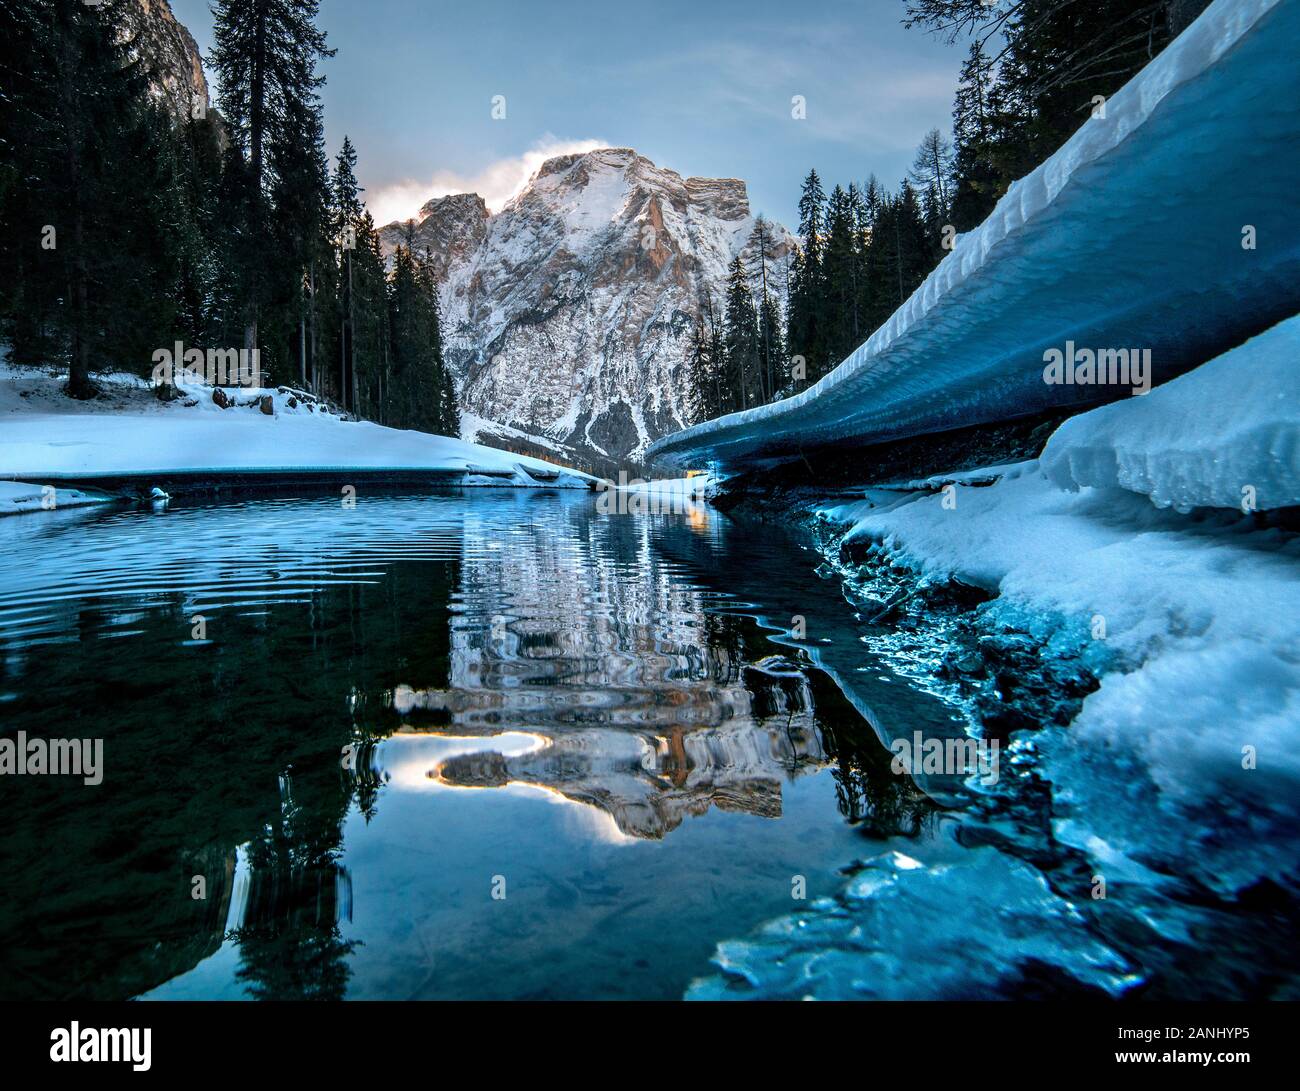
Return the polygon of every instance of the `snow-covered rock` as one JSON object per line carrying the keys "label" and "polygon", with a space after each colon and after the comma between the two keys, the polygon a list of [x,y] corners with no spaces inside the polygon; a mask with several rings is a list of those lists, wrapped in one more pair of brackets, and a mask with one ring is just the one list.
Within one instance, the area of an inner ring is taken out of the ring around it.
{"label": "snow-covered rock", "polygon": [[[757,270],[757,260],[747,246],[754,223],[743,180],[684,178],[627,148],[606,148],[552,158],[543,164],[524,190],[493,216],[475,193],[440,197],[425,205],[413,229],[416,251],[429,250],[442,281],[442,308],[447,358],[458,378],[468,438],[508,430],[565,447],[609,465],[639,459],[650,441],[681,428],[686,421],[687,359],[690,333],[706,291],[721,309],[728,265],[738,252]],[[782,226],[772,223],[769,291],[779,299],[792,238]],[[407,226],[397,222],[382,229],[389,249],[404,240]]]}
{"label": "snow-covered rock", "polygon": [[[1300,715],[1300,539],[1279,530],[1255,530],[1243,515],[1194,520],[1154,507],[1145,496],[1118,488],[1060,489],[1032,462],[986,487],[961,487],[872,510],[864,504],[825,510],[828,521],[849,526],[847,540],[879,542],[901,563],[929,576],[956,578],[995,591],[998,597],[981,610],[987,623],[1029,632],[1045,652],[1076,655],[1101,681],[1069,728],[1048,730],[1043,769],[1053,784],[1059,838],[1103,862],[1112,855],[1133,859],[1161,873],[1192,874],[1205,885],[1229,895],[1261,877],[1284,881],[1300,848]],[[1242,836],[1252,839],[1252,853],[1239,852]]]}
{"label": "snow-covered rock", "polygon": [[107,502],[112,498],[106,496],[74,489],[62,489],[17,481],[0,481],[0,516],[41,511],[51,511]]}
{"label": "snow-covered rock", "polygon": [[1051,436],[1040,462],[1052,481],[1064,488],[1117,486],[1148,495],[1155,504],[1186,510],[1195,507],[1220,507],[1264,510],[1300,504],[1300,317],[1295,317],[1143,397],[1125,400],[1068,420]]}
{"label": "snow-covered rock", "polygon": [[1155,381],[1164,382],[1300,311],[1300,238],[1294,227],[1295,192],[1300,191],[1300,73],[1291,44],[1300,38],[1300,5],[1282,0],[1217,0],[1041,166],[1015,183],[983,224],[965,236],[893,316],[835,370],[801,393],[773,404],[702,423],[653,443],[648,458],[691,468],[717,462],[724,469],[794,459],[819,445],[886,441],[1129,396],[1133,385],[1051,384],[1044,380],[1044,353],[1070,342],[1093,350],[1150,349]]}

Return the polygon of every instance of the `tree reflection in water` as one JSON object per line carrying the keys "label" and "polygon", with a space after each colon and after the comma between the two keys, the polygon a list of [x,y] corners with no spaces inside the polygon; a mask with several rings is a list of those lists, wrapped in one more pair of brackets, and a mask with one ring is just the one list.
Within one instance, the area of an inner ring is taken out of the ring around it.
{"label": "tree reflection in water", "polygon": [[[845,612],[831,588],[810,599],[806,558],[770,533],[757,563],[752,541],[709,516],[595,518],[585,498],[378,500],[368,522],[341,523],[331,505],[316,502],[182,509],[157,521],[133,512],[88,516],[74,527],[24,530],[24,578],[0,580],[0,606],[19,622],[0,621],[0,691],[6,732],[105,739],[106,777],[97,790],[45,777],[10,782],[8,829],[0,849],[8,896],[0,913],[7,999],[140,996],[233,944],[245,994],[266,999],[335,999],[349,992],[352,890],[343,830],[350,813],[370,823],[385,807],[391,746],[402,740],[460,747],[418,774],[452,786],[535,785],[610,815],[624,837],[661,839],[708,810],[781,817],[784,786],[830,765],[841,815],[871,836],[917,836],[934,807],[909,781],[889,773],[887,752],[853,705],[798,647],[773,643],[765,616],[792,613],[791,595],[811,619]],[[504,754],[490,741],[509,731],[534,736],[537,746]],[[207,617],[208,641],[189,640],[193,616]],[[194,876],[204,877],[206,898],[191,898]]]}

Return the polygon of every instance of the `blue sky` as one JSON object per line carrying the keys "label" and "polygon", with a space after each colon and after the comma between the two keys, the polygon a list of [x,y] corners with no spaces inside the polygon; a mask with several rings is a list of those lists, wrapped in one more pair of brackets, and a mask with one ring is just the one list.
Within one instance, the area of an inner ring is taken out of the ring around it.
{"label": "blue sky", "polygon": [[[496,208],[548,154],[599,144],[630,147],[682,175],[740,177],[748,182],[752,208],[796,227],[799,184],[811,165],[829,187],[862,179],[873,171],[892,188],[902,177],[925,130],[949,125],[952,94],[965,45],[950,47],[925,32],[901,27],[903,0],[753,0],[642,0],[634,5],[613,0],[462,0],[452,3],[405,0],[322,0],[321,22],[338,54],[324,64],[327,133],[332,157],[345,132],[359,148],[359,173],[379,222],[413,213],[428,196],[474,188]],[[172,8],[206,53],[212,43],[209,0],[171,0]],[[806,119],[793,120],[791,101],[796,94],[806,99]],[[506,118],[492,119],[492,98],[504,94]]]}

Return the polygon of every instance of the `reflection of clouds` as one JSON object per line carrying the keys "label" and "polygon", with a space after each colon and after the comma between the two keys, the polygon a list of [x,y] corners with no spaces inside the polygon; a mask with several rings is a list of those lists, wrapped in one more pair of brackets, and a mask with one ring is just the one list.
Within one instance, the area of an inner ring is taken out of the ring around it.
{"label": "reflection of clouds", "polygon": [[768,818],[781,817],[781,783],[829,762],[809,710],[777,721],[759,721],[746,717],[716,728],[674,728],[661,736],[620,728],[567,728],[548,735],[509,731],[480,737],[406,731],[386,739],[370,752],[367,771],[395,788],[412,791],[511,789],[540,791],[565,802],[582,804],[609,817],[586,827],[602,839],[661,838],[690,816],[704,815],[710,807]]}
{"label": "reflection of clouds", "polygon": [[375,746],[370,768],[382,774],[386,782],[407,790],[429,790],[452,786],[439,775],[444,762],[465,754],[490,753],[504,757],[517,757],[545,747],[548,740],[540,736],[517,732],[508,732],[484,738],[405,733],[399,733],[384,740]]}

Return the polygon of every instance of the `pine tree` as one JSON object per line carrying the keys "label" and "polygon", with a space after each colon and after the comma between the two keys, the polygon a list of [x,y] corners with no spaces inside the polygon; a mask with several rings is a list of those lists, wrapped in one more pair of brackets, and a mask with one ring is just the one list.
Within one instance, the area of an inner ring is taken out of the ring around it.
{"label": "pine tree", "polygon": [[315,101],[293,98],[285,104],[289,122],[269,146],[277,169],[272,188],[272,232],[276,242],[273,299],[278,320],[263,337],[273,334],[283,360],[297,359],[297,366],[292,369],[306,386],[309,366],[316,371],[320,340],[320,300],[329,296],[321,274],[330,266],[330,197],[321,108]]}
{"label": "pine tree", "polygon": [[444,364],[436,281],[430,259],[414,254],[412,226],[408,225],[406,241],[396,248],[389,288],[390,337],[392,367],[385,397],[384,417],[397,426],[452,435],[459,435],[459,417],[452,378]]}
{"label": "pine tree", "polygon": [[390,334],[387,297],[388,287],[385,261],[379,236],[369,211],[364,211],[361,217],[353,263],[353,293],[357,323],[353,340],[355,356],[368,411],[383,423],[390,362]]}
{"label": "pine tree", "polygon": [[[214,48],[210,59],[221,86],[219,105],[235,146],[248,166],[238,179],[247,188],[231,195],[226,215],[240,217],[241,246],[237,290],[243,302],[246,349],[258,348],[258,325],[272,300],[277,276],[275,256],[265,242],[272,237],[270,193],[279,174],[297,170],[292,142],[304,139],[303,127],[318,102],[318,90],[325,80],[315,72],[318,60],[335,55],[326,45],[326,35],[315,26],[320,0],[218,0],[214,12]],[[307,133],[309,140],[315,144],[315,133]]]}
{"label": "pine tree", "polygon": [[934,128],[927,133],[918,147],[909,179],[921,192],[934,188],[938,208],[942,216],[947,216],[950,201],[951,145],[938,129]]}
{"label": "pine tree", "polygon": [[346,134],[336,162],[332,183],[333,210],[333,233],[339,247],[340,400],[345,407],[351,403],[355,409],[357,386],[355,281],[353,263],[361,222],[362,204],[356,175],[357,153]]}
{"label": "pine tree", "polygon": [[952,221],[958,231],[968,231],[984,220],[995,204],[999,193],[995,120],[997,115],[991,66],[979,42],[973,42],[960,75],[953,108],[953,131],[954,135]]}
{"label": "pine tree", "polygon": [[[954,167],[953,212],[955,226],[964,231],[978,224],[1010,185],[1056,151],[1090,115],[1097,96],[1107,97],[1150,61],[1207,0],[1097,0],[1085,4],[1069,0],[1019,0],[1011,4],[987,5],[975,0],[908,0],[906,26],[926,26],[951,42],[965,35],[974,40],[960,79],[954,110]],[[996,55],[987,58],[984,49],[997,40],[1003,43]]]}
{"label": "pine tree", "polygon": [[725,362],[725,348],[711,292],[706,291],[693,327],[688,352],[689,386],[688,410],[692,423],[716,417],[727,411],[724,407],[730,403],[723,393]]}
{"label": "pine tree", "polygon": [[185,141],[147,94],[147,70],[127,57],[119,42],[120,2],[89,6],[76,0],[5,0],[0,9],[0,72],[5,77],[0,100],[0,139],[6,166],[0,170],[0,311],[17,360],[29,363],[63,357],[69,364],[68,394],[81,399],[95,394],[90,371],[110,364],[147,372],[153,349],[201,323],[205,268],[199,224],[184,179],[192,169]]}
{"label": "pine tree", "polygon": [[861,248],[859,294],[858,308],[863,339],[870,335],[887,318],[892,308],[887,305],[888,294],[882,237],[884,231],[879,227],[886,204],[886,195],[874,174],[868,178],[862,192]]}
{"label": "pine tree", "polygon": [[758,338],[762,365],[766,378],[762,398],[763,402],[771,401],[789,382],[788,370],[785,363],[785,349],[780,308],[777,298],[770,291],[761,297],[758,314]]}
{"label": "pine tree", "polygon": [[762,402],[771,401],[780,383],[781,362],[779,307],[771,296],[769,266],[776,254],[776,240],[770,225],[763,215],[756,217],[746,248],[751,255],[750,281],[760,305],[760,312],[770,300],[773,312],[778,317],[775,328],[771,322],[764,322],[760,313],[759,328],[759,364],[760,398]]}
{"label": "pine tree", "polygon": [[823,276],[823,333],[826,355],[820,362],[822,366],[811,375],[815,379],[838,364],[857,344],[857,330],[854,325],[855,298],[854,293],[856,270],[859,258],[857,250],[857,228],[851,197],[837,184],[832,191],[827,210]]}
{"label": "pine tree", "polygon": [[745,268],[738,254],[733,260],[729,268],[724,324],[725,358],[723,393],[726,402],[724,412],[747,408],[761,402],[761,391],[758,380],[758,332],[757,315]]}
{"label": "pine tree", "polygon": [[804,358],[809,377],[819,376],[825,369],[824,337],[822,319],[825,311],[823,258],[825,197],[816,169],[810,171],[804,183],[799,204],[801,246],[793,263],[790,292],[791,297],[787,318],[787,344],[790,352]]}

